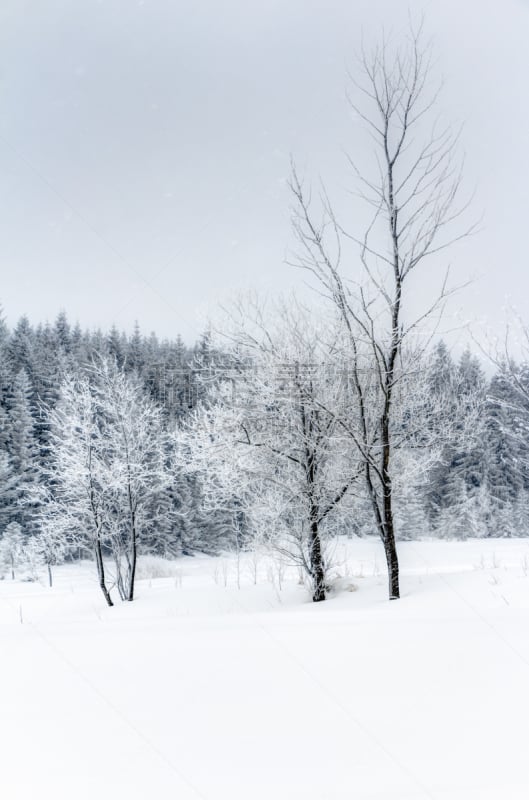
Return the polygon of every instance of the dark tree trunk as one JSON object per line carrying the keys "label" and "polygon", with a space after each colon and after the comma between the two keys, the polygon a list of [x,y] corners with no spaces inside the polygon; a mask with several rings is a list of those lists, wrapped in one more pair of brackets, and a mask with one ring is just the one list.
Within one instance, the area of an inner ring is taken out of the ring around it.
{"label": "dark tree trunk", "polygon": [[368,465],[366,472],[368,487],[376,522],[380,537],[384,546],[388,573],[389,591],[389,600],[400,599],[399,574],[399,565],[396,546],[392,506],[392,485],[388,472],[385,473],[385,481],[382,489],[384,500],[381,505],[371,477],[371,472]]}
{"label": "dark tree trunk", "polygon": [[393,331],[393,345],[390,357],[390,367],[387,377],[386,399],[382,421],[382,434],[383,448],[382,453],[383,529],[382,539],[384,546],[388,572],[389,594],[389,600],[400,599],[399,574],[399,566],[396,546],[392,499],[393,495],[392,482],[390,470],[390,460],[392,451],[390,435],[390,425],[393,391],[394,365],[399,351],[398,342],[398,312],[400,305],[401,287],[397,267],[395,267],[397,276],[397,298],[394,308]]}
{"label": "dark tree trunk", "polygon": [[51,588],[53,585],[53,580],[51,566],[49,562],[47,565],[48,576],[49,582],[49,587]]}
{"label": "dark tree trunk", "polygon": [[311,526],[310,551],[310,558],[311,574],[313,586],[313,602],[320,602],[326,600],[325,573],[322,554],[321,541],[317,519],[313,519]]}
{"label": "dark tree trunk", "polygon": [[100,587],[107,604],[111,607],[113,606],[113,602],[107,587],[106,587],[104,566],[102,552],[101,543],[99,539],[97,539],[95,545],[95,556]]}
{"label": "dark tree trunk", "polygon": [[393,527],[391,523],[391,530],[387,530],[384,542],[385,553],[388,571],[389,591],[389,600],[400,599],[399,576],[399,565]]}
{"label": "dark tree trunk", "polygon": [[135,579],[137,560],[137,536],[135,516],[134,512],[132,512],[131,519],[131,545],[130,568],[129,585],[128,600],[133,601],[134,597]]}
{"label": "dark tree trunk", "polygon": [[116,569],[116,582],[119,594],[122,601],[128,600],[127,592],[124,583],[122,573],[122,569],[120,560],[117,556],[115,559]]}
{"label": "dark tree trunk", "polygon": [[384,501],[383,514],[384,518],[382,539],[384,546],[388,572],[389,590],[389,600],[400,599],[399,576],[399,565],[396,546],[392,504],[392,488],[390,479],[388,476],[387,483],[384,487]]}
{"label": "dark tree trunk", "polygon": [[109,591],[106,586],[104,565],[102,551],[100,535],[101,529],[93,484],[92,473],[92,446],[90,445],[88,454],[89,460],[90,494],[90,502],[93,518],[95,538],[94,543],[94,552],[96,563],[100,588],[109,607],[114,606]]}

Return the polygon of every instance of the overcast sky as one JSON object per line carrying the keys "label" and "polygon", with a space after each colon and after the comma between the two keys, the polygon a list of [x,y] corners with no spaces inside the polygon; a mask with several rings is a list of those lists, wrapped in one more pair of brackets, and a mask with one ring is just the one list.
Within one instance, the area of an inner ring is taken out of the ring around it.
{"label": "overcast sky", "polygon": [[324,177],[331,193],[340,191],[349,179],[342,154],[343,147],[362,159],[364,143],[345,103],[346,73],[361,39],[375,40],[383,23],[397,35],[405,27],[408,10],[425,13],[426,31],[434,37],[438,73],[446,78],[440,106],[445,117],[465,125],[462,137],[469,191],[476,187],[475,214],[485,213],[481,233],[446,255],[457,277],[476,279],[451,311],[496,326],[508,295],[529,321],[528,221],[529,217],[529,118],[527,82],[529,74],[529,3],[523,0],[433,0],[429,2],[390,0],[142,0],[2,0],[0,7],[0,300],[11,325],[25,312],[33,322],[54,318],[62,308],[84,327],[117,325],[129,330],[136,318],[144,330],[194,340],[214,299],[239,288],[286,289],[303,281],[299,272],[283,263],[288,246],[292,246],[286,185],[290,152],[310,175]]}

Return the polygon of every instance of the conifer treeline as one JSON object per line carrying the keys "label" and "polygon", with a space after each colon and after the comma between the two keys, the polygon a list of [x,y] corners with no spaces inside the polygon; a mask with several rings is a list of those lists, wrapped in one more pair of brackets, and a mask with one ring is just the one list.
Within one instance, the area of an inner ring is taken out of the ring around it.
{"label": "conifer treeline", "polygon": [[[529,439],[524,431],[523,419],[527,412],[520,404],[520,395],[506,370],[500,369],[488,381],[478,359],[467,348],[456,365],[445,344],[441,341],[435,349],[430,367],[432,388],[441,387],[458,396],[460,410],[464,405],[464,396],[472,397],[478,411],[471,436],[462,436],[445,448],[442,460],[428,475],[421,503],[426,515],[427,528],[435,535],[463,538],[471,536],[523,536],[529,534]],[[458,424],[457,417],[453,422],[457,434]]]}
{"label": "conifer treeline", "polygon": [[[49,452],[49,432],[45,408],[53,409],[58,399],[63,376],[85,370],[97,356],[111,357],[124,372],[139,375],[146,392],[163,408],[166,425],[172,426],[196,405],[203,391],[198,377],[211,355],[209,334],[205,332],[195,346],[187,347],[179,336],[174,341],[160,340],[153,334],[144,337],[137,324],[131,336],[113,328],[107,333],[82,331],[78,325],[72,326],[63,311],[53,324],[33,326],[23,316],[11,332],[0,316],[0,537],[11,523],[20,524],[24,537],[36,534],[40,513],[28,499],[34,496],[34,484],[42,479]],[[174,484],[168,493],[164,529],[158,530],[157,551],[172,555],[200,550],[210,552],[217,550],[221,543],[229,546],[230,534],[222,514],[208,515],[203,511],[199,487],[191,475],[175,475]]]}
{"label": "conifer treeline", "polygon": [[[23,316],[11,332],[0,317],[0,536],[13,521],[20,525],[26,537],[35,534],[37,514],[28,499],[33,484],[40,480],[48,451],[49,433],[43,407],[53,408],[57,401],[62,375],[84,369],[95,356],[110,356],[126,372],[133,372],[141,378],[147,392],[163,407],[167,425],[173,425],[197,405],[204,391],[199,375],[208,359],[214,359],[208,332],[191,348],[180,339],[160,341],[154,334],[143,336],[137,324],[131,336],[112,328],[108,333],[83,331],[78,325],[72,326],[63,312],[54,323],[34,326]],[[529,446],[518,406],[511,400],[512,386],[500,371],[488,381],[478,359],[467,350],[456,364],[445,344],[441,342],[432,353],[429,367],[432,392],[447,390],[459,395],[456,407],[461,408],[461,396],[467,394],[480,399],[479,431],[469,448],[467,436],[447,446],[441,462],[416,486],[407,486],[398,513],[399,534],[403,539],[429,535],[463,538],[470,536],[520,536],[529,533]],[[190,475],[176,475],[170,494],[166,526],[158,539],[162,552],[175,554],[200,550],[212,552],[231,543],[230,521],[221,513],[203,512],[199,487]],[[368,511],[364,513],[360,504],[351,531],[370,532],[372,524]]]}

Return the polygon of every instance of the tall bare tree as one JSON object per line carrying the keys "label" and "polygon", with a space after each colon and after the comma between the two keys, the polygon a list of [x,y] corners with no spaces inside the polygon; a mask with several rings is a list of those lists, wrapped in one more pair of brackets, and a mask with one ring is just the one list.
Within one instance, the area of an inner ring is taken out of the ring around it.
{"label": "tall bare tree", "polygon": [[[437,115],[439,89],[431,86],[431,50],[420,29],[411,31],[405,43],[395,46],[385,39],[370,52],[362,50],[356,70],[350,77],[349,103],[357,119],[367,127],[374,143],[372,169],[359,167],[354,157],[348,156],[359,195],[371,218],[363,233],[356,233],[340,222],[324,188],[316,205],[294,165],[290,184],[294,199],[293,224],[299,246],[293,263],[311,271],[338,311],[345,330],[344,358],[352,377],[354,409],[340,422],[364,460],[366,485],[387,560],[390,599],[399,598],[399,569],[395,538],[393,490],[393,442],[397,432],[395,406],[398,390],[406,392],[405,380],[414,370],[432,332],[432,317],[438,321],[448,294],[446,271],[434,296],[410,319],[411,280],[432,256],[471,232],[474,226],[466,227],[461,218],[469,203],[459,203],[462,161],[456,155],[457,135],[450,126],[441,127]],[[462,226],[454,232],[453,222]]]}

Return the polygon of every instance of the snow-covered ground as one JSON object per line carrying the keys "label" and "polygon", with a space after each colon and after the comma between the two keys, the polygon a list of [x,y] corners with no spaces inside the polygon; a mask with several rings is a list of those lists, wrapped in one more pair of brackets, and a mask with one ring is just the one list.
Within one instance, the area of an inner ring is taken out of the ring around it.
{"label": "snow-covered ground", "polygon": [[240,562],[240,590],[235,559],[198,557],[171,563],[151,560],[143,564],[136,601],[105,608],[90,564],[58,568],[55,586],[7,580],[0,582],[0,796],[9,800],[111,798],[162,800],[371,800],[528,800],[529,791],[529,540],[404,543],[400,546],[403,598],[389,604],[380,543],[363,540],[338,545],[342,588],[323,604],[312,605],[292,569],[283,575],[264,560],[257,562],[258,582],[254,584],[254,560],[246,555]]}

